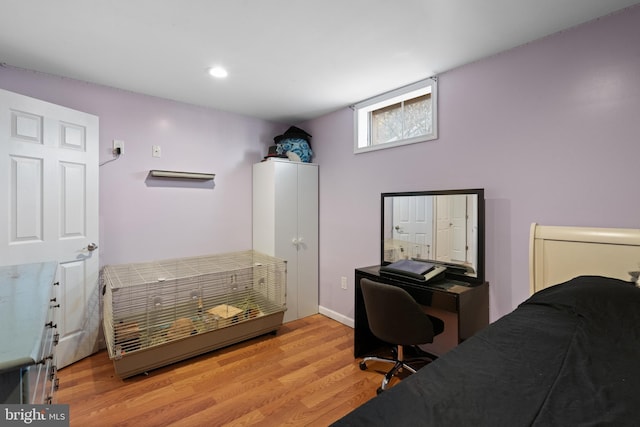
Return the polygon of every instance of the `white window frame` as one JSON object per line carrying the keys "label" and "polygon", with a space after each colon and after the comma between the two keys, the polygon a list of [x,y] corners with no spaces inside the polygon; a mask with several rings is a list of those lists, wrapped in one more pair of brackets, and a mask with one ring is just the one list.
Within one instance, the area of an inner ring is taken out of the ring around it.
{"label": "white window frame", "polygon": [[[432,77],[392,91],[385,93],[361,102],[353,106],[354,114],[355,131],[354,146],[354,153],[361,153],[421,142],[437,139],[438,135],[437,130],[437,79]],[[382,144],[371,145],[370,135],[371,133],[371,124],[370,122],[371,112],[397,103],[415,98],[429,93],[431,94],[432,110],[432,132],[428,134],[415,137]]]}

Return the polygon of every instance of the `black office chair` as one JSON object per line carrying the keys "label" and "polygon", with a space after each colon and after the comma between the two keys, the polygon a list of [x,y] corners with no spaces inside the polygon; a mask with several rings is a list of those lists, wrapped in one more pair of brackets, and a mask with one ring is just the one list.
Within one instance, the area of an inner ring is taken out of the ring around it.
{"label": "black office chair", "polygon": [[426,314],[419,305],[407,291],[399,287],[375,282],[364,278],[360,281],[370,330],[376,337],[394,346],[394,358],[389,358],[374,356],[367,356],[360,363],[360,369],[367,370],[366,362],[373,361],[393,363],[394,365],[383,377],[381,387],[376,390],[378,394],[385,390],[391,379],[402,369],[412,373],[417,373],[408,363],[420,360],[429,362],[438,357],[424,352],[424,356],[411,359],[404,359],[404,346],[416,346],[433,342],[433,338],[444,331],[444,322],[440,319]]}

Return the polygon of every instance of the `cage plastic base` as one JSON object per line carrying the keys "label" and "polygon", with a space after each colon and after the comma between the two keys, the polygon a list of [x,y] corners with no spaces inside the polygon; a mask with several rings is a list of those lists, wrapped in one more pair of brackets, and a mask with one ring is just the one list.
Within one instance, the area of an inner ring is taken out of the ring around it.
{"label": "cage plastic base", "polygon": [[283,324],[284,311],[273,314],[262,316],[226,327],[172,341],[153,347],[123,354],[117,358],[112,358],[116,374],[123,379],[180,361],[218,349],[275,331]]}

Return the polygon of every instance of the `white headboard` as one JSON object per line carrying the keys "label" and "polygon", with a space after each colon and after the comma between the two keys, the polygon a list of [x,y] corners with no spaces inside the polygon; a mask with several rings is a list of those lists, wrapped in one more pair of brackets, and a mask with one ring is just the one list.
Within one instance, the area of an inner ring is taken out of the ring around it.
{"label": "white headboard", "polygon": [[532,294],[547,287],[564,282],[580,275],[597,275],[611,277],[629,281],[631,277],[629,272],[640,270],[640,229],[601,228],[550,226],[543,226],[533,223],[530,232],[530,259],[529,263],[530,277],[530,290]]}

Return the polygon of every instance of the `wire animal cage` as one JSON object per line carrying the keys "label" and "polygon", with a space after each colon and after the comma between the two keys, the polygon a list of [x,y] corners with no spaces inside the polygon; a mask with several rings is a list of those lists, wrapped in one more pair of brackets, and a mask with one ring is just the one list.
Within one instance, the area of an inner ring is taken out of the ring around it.
{"label": "wire animal cage", "polygon": [[286,302],[286,261],[250,250],[234,253],[166,260],[155,262],[105,266],[100,277],[104,288],[103,325],[108,351],[117,375],[124,378],[277,330],[282,325]]}

